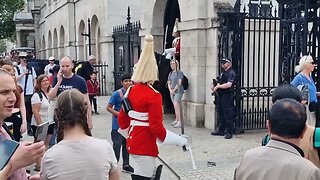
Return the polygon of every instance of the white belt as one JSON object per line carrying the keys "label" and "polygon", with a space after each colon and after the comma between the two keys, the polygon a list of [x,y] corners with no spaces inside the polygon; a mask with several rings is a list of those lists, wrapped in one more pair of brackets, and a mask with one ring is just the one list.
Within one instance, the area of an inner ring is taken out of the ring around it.
{"label": "white belt", "polygon": [[[150,118],[148,118],[148,113],[143,112],[139,112],[132,110],[131,109],[128,113],[129,117],[133,118],[135,118],[130,120],[130,128],[124,129],[120,129],[119,127],[118,131],[123,137],[127,138],[129,134],[133,131],[134,126],[145,126],[145,127],[149,126],[149,124],[148,122],[144,122],[142,121],[146,121]],[[138,120],[133,120],[136,119]],[[136,121],[139,120],[141,121]],[[127,91],[128,93],[128,90]]]}
{"label": "white belt", "polygon": [[130,125],[133,126],[149,126],[149,123],[148,122],[144,122],[133,120],[131,120]]}
{"label": "white belt", "polygon": [[149,119],[148,114],[148,113],[143,112],[139,112],[132,110],[131,109],[128,113],[129,117],[139,120],[145,121]]}
{"label": "white belt", "polygon": [[133,130],[135,126],[143,126],[148,127],[149,125],[149,123],[147,122],[135,121],[137,120],[131,120],[130,124],[131,126],[129,130],[129,134],[128,132],[129,136],[130,134]]}

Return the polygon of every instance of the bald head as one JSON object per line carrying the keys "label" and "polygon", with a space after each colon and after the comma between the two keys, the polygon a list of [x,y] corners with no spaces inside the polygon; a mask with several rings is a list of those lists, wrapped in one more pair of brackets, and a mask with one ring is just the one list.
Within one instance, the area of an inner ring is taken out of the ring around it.
{"label": "bald head", "polygon": [[67,56],[63,57],[60,61],[60,64],[62,62],[66,62],[73,63],[71,57]]}
{"label": "bald head", "polygon": [[74,66],[74,65],[71,58],[67,56],[63,57],[60,61],[60,68],[65,76],[69,76],[73,73],[72,70]]}

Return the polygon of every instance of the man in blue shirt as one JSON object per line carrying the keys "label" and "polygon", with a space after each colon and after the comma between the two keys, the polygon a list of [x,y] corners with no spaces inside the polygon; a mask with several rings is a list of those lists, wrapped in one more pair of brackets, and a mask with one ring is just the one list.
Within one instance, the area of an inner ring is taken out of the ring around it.
{"label": "man in blue shirt", "polygon": [[119,162],[120,155],[120,151],[121,147],[122,145],[122,148],[123,170],[126,172],[133,173],[134,169],[129,165],[129,155],[126,148],[126,140],[118,131],[119,127],[118,120],[118,115],[121,108],[121,102],[125,93],[128,88],[132,85],[131,76],[130,74],[125,73],[119,78],[121,79],[121,83],[123,87],[113,92],[113,93],[109,100],[107,107],[107,111],[111,113],[113,115],[112,118],[112,125],[111,140],[112,138],[114,152],[117,159]]}
{"label": "man in blue shirt", "polygon": [[[74,65],[71,58],[67,56],[64,56],[60,61],[60,69],[57,75],[53,80],[52,87],[48,95],[50,101],[51,100],[52,100],[65,90],[71,89],[74,88],[78,90],[82,93],[87,104],[91,104],[90,103],[87,87],[85,80],[81,77],[77,75],[72,72]],[[91,130],[93,126],[92,119],[91,106],[87,106],[87,120],[88,126]]]}

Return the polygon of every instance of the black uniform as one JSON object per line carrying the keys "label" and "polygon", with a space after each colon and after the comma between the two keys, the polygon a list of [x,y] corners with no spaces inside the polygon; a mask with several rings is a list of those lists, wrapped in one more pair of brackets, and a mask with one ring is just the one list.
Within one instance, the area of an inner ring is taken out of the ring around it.
{"label": "black uniform", "polygon": [[88,62],[90,61],[87,61],[83,63],[81,68],[79,70],[78,68],[77,74],[82,77],[87,81],[88,80],[90,80],[90,75],[93,71],[94,70],[92,65]]}
{"label": "black uniform", "polygon": [[228,70],[224,71],[220,74],[218,82],[220,85],[229,82],[233,83],[231,87],[226,89],[220,89],[220,88],[217,90],[219,99],[218,104],[219,125],[219,132],[225,132],[225,129],[227,134],[233,134],[234,122],[234,84],[236,79],[236,75],[233,69],[229,68]]}

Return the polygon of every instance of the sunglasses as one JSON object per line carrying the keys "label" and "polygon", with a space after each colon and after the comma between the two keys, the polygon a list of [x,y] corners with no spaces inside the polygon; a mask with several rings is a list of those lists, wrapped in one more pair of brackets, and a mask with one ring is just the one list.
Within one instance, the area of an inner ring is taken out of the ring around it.
{"label": "sunglasses", "polygon": [[315,62],[309,62],[314,65],[318,63]]}

